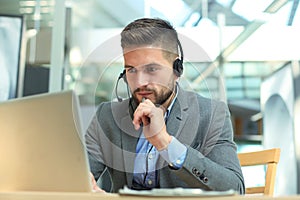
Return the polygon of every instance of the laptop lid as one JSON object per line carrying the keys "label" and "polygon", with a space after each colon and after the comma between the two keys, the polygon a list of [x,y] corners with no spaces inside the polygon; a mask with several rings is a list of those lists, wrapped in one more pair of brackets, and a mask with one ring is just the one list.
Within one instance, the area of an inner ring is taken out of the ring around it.
{"label": "laptop lid", "polygon": [[52,191],[75,192],[88,192],[92,191],[86,150],[81,129],[78,98],[72,91],[62,91],[64,92],[41,94],[7,101],[0,103],[0,191]]}

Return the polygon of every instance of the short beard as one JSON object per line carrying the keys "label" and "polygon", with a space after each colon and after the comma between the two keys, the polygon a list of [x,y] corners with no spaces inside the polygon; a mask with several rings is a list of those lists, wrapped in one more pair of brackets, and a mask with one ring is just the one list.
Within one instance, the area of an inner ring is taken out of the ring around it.
{"label": "short beard", "polygon": [[[162,91],[159,93],[155,90],[146,88],[145,91],[151,91],[153,94],[155,98],[155,102],[151,102],[158,106],[161,105],[163,105],[170,97],[174,91],[174,87],[175,87],[173,84],[171,89],[167,88],[167,91]],[[133,95],[132,97],[136,104],[138,105],[140,103],[138,99],[137,99],[135,94],[140,91],[140,88],[136,89],[133,93]]]}
{"label": "short beard", "polygon": [[155,104],[158,105],[162,105],[169,99],[172,94],[174,90],[170,90],[168,89],[164,94],[162,90],[162,93],[159,95],[158,96],[155,92],[156,97],[156,101]]}

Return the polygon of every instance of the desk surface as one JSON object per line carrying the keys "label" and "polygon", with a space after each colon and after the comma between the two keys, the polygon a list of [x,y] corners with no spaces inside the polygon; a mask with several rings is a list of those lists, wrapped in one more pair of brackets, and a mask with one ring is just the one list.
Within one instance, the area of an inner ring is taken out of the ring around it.
{"label": "desk surface", "polygon": [[216,199],[223,200],[262,200],[270,200],[274,199],[279,200],[296,200],[296,199],[300,200],[300,196],[273,197],[261,196],[234,196],[212,197],[155,197],[133,196],[127,196],[115,194],[88,193],[76,193],[54,192],[0,192],[0,200],[58,200],[146,200],[144,199],[153,200],[171,200],[178,199],[193,200],[197,199],[206,200],[212,200]]}

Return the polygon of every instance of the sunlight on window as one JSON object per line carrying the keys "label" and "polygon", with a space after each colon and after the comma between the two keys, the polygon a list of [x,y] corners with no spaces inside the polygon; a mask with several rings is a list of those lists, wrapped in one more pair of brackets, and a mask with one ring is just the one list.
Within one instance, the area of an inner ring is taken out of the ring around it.
{"label": "sunlight on window", "polygon": [[198,21],[200,19],[200,15],[199,12],[195,12],[192,14],[191,15],[184,25],[184,27],[191,27],[195,26],[195,25]]}
{"label": "sunlight on window", "polygon": [[189,16],[192,11],[190,7],[185,4],[182,0],[163,0],[165,1],[157,0],[152,0],[148,2],[151,7],[152,8],[159,12],[163,13],[166,18],[174,22],[179,22],[179,24],[183,22],[183,20],[187,18],[187,16]]}
{"label": "sunlight on window", "polygon": [[257,18],[257,16],[260,16],[263,11],[268,7],[273,0],[240,0],[236,1],[232,9],[234,13],[235,13],[245,18],[250,21],[251,21]]}

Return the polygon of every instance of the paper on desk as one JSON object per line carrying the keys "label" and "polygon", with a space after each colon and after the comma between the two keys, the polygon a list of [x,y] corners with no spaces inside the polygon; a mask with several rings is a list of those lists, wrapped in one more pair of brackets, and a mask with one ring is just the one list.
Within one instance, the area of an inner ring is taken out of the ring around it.
{"label": "paper on desk", "polygon": [[122,195],[144,196],[230,196],[237,195],[237,192],[233,190],[221,191],[205,191],[201,189],[191,188],[156,188],[149,190],[132,190],[125,186],[124,188],[119,190],[119,194]]}

